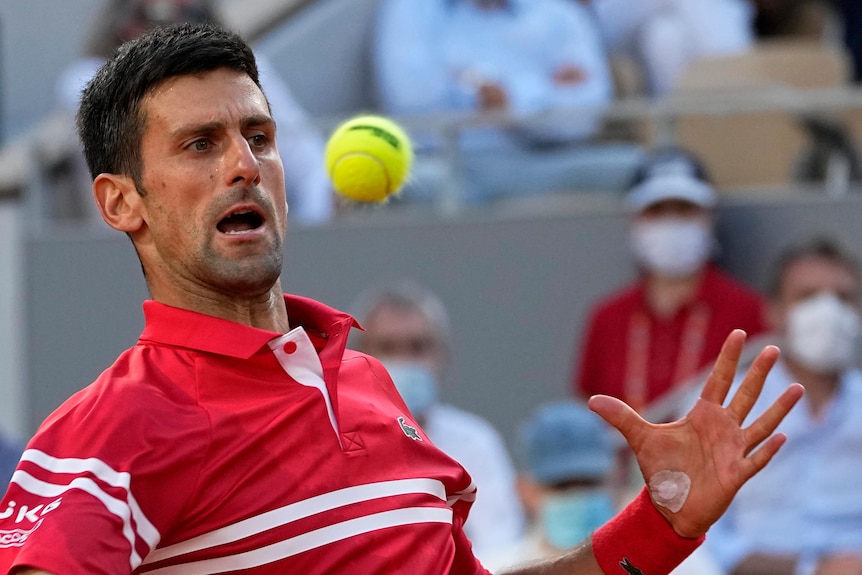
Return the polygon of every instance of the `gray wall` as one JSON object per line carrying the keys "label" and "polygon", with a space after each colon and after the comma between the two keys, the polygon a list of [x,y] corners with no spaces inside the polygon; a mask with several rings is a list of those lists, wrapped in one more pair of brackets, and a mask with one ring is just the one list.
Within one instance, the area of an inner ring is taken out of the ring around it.
{"label": "gray wall", "polygon": [[84,38],[89,32],[92,19],[101,4],[101,0],[0,0],[0,95],[0,109],[0,135],[4,141],[23,134],[54,109],[54,83],[57,76],[69,62],[80,55]]}
{"label": "gray wall", "polygon": [[[400,214],[384,207],[368,211],[363,217],[318,228],[299,228],[289,231],[284,272],[285,291],[314,297],[346,310],[360,290],[383,280],[409,276],[427,284],[444,298],[452,314],[457,348],[454,371],[444,394],[454,403],[484,415],[500,427],[510,442],[517,422],[529,408],[545,400],[565,395],[581,322],[591,301],[625,282],[633,274],[625,241],[625,216],[614,201],[585,202],[583,198],[520,217],[490,212],[450,219]],[[90,382],[120,351],[133,344],[142,326],[141,301],[147,295],[133,250],[124,235],[105,233],[69,233],[31,239],[26,245],[26,310],[29,328],[26,373],[29,384],[29,424],[31,429],[69,394]],[[802,197],[726,199],[719,213],[724,265],[756,288],[765,284],[769,263],[779,248],[810,233],[827,230],[841,235],[852,246],[862,247],[862,195],[832,200],[810,194]]]}

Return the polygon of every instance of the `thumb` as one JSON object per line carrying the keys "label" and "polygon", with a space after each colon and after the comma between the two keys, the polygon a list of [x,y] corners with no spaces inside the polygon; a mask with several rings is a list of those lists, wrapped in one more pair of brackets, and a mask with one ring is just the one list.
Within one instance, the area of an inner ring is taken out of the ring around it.
{"label": "thumb", "polygon": [[605,395],[593,395],[588,402],[588,407],[608,423],[617,429],[625,438],[628,443],[631,445],[638,431],[649,425],[636,411],[620,399]]}

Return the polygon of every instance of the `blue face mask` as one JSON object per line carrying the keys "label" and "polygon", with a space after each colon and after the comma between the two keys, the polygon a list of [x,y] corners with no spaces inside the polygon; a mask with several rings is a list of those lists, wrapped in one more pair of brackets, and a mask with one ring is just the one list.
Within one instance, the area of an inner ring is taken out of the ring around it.
{"label": "blue face mask", "polygon": [[402,397],[413,416],[418,418],[423,416],[430,406],[436,402],[438,396],[436,379],[431,371],[422,364],[403,361],[386,361],[385,365],[399,393]]}
{"label": "blue face mask", "polygon": [[542,529],[547,542],[559,551],[570,549],[586,539],[589,535],[613,516],[615,510],[612,498],[602,489],[586,491],[578,490],[549,495],[543,503],[540,511]]}

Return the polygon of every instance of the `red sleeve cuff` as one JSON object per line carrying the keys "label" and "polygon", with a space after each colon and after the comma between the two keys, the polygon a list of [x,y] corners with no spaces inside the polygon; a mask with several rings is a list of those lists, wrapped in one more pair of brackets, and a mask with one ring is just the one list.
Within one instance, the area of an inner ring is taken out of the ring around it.
{"label": "red sleeve cuff", "polygon": [[667,575],[697,548],[704,541],[705,535],[695,539],[681,537],[673,529],[671,525],[653,505],[645,487],[637,497],[616,516],[595,532],[592,539],[593,552],[600,566],[606,575]]}

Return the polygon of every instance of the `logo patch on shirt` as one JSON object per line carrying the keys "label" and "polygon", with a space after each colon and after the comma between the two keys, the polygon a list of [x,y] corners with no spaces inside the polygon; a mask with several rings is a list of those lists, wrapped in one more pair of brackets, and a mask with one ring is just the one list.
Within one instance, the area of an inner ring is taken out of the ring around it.
{"label": "logo patch on shirt", "polygon": [[402,430],[407,437],[417,441],[423,441],[416,428],[406,423],[405,417],[398,417],[397,420]]}

